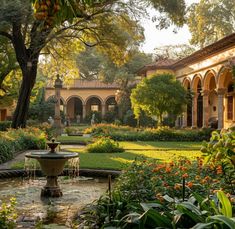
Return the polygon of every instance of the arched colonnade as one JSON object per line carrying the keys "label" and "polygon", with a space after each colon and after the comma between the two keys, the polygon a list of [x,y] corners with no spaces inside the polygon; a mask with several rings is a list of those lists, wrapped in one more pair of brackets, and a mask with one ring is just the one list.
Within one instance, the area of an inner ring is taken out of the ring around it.
{"label": "arched colonnade", "polygon": [[234,80],[232,74],[231,68],[223,66],[216,71],[215,69],[211,69],[207,71],[203,74],[199,73],[190,76],[185,76],[182,81],[184,88],[188,90],[189,94],[189,100],[186,111],[183,115],[181,121],[181,127],[205,128],[212,127],[220,129],[227,128],[232,125],[235,121],[235,105],[234,101],[235,97],[234,86]]}

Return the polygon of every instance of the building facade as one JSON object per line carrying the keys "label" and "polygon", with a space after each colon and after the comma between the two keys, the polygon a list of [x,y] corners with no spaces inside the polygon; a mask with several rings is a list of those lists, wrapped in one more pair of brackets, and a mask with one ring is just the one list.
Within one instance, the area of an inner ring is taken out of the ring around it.
{"label": "building facade", "polygon": [[192,92],[192,99],[191,104],[188,105],[186,111],[178,121],[177,125],[184,127],[200,128],[202,127],[206,128],[216,124],[218,129],[229,128],[235,124],[235,101],[234,103],[235,95],[234,85],[235,63],[235,33],[234,33],[200,50],[185,58],[178,61],[164,60],[147,65],[140,69],[140,74],[147,77],[153,74],[166,72],[169,73],[173,73],[186,89]]}
{"label": "building facade", "polygon": [[[65,115],[69,117],[72,120],[76,120],[78,116],[81,122],[83,122],[86,116],[90,114],[93,110],[94,111],[100,112],[103,118],[107,112],[114,110],[117,104],[115,99],[118,88],[117,84],[106,84],[96,80],[91,81],[76,79],[73,85],[63,86],[60,92],[61,96],[61,100],[60,102],[61,106],[61,110],[63,110]],[[53,86],[48,86],[46,89],[45,98],[46,100],[53,99],[55,95],[55,90]]]}

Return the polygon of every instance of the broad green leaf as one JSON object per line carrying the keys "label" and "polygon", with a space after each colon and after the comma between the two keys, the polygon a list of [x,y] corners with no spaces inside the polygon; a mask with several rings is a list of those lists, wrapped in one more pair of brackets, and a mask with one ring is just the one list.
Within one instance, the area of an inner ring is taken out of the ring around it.
{"label": "broad green leaf", "polygon": [[231,229],[234,229],[235,227],[235,223],[234,219],[235,218],[231,219],[225,216],[221,215],[214,215],[216,216],[211,216],[207,218],[209,222],[210,221],[216,221],[222,223],[226,225]]}
{"label": "broad green leaf", "polygon": [[229,200],[225,194],[224,192],[220,191],[217,192],[217,197],[219,200],[221,204],[221,206],[219,206],[219,209],[221,213],[225,216],[230,217],[232,217],[232,208],[231,204]]}
{"label": "broad green leaf", "polygon": [[200,223],[196,224],[193,228],[192,226],[192,229],[202,229],[207,228],[207,229],[212,227],[209,227],[215,223],[213,222],[209,222],[211,223]]}

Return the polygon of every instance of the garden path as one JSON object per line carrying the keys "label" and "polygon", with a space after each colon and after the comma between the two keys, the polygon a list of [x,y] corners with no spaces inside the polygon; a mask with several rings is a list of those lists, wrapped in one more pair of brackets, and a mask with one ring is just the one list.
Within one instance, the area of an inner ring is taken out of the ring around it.
{"label": "garden path", "polygon": [[[24,161],[25,157],[25,154],[28,152],[30,152],[30,150],[28,151],[24,151],[20,153],[14,158],[13,159],[2,164],[0,164],[0,170],[4,170],[11,169],[11,166],[20,161]],[[60,148],[60,150],[62,150],[66,148],[67,149],[79,148],[83,148],[85,146],[77,145],[61,145]]]}

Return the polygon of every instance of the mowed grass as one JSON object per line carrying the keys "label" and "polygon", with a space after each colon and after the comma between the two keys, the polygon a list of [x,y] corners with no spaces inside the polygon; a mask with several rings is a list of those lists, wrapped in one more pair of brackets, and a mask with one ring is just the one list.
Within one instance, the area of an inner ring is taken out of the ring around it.
{"label": "mowed grass", "polygon": [[116,169],[120,170],[128,166],[132,162],[136,159],[141,159],[141,158],[158,160],[160,162],[168,162],[180,157],[186,157],[191,160],[195,159],[201,155],[200,149],[201,143],[177,142],[120,142],[120,145],[127,149],[124,153],[87,153],[85,149],[73,148],[67,150],[74,152],[78,152],[80,155],[80,168],[88,168],[111,169]]}
{"label": "mowed grass", "polygon": [[125,149],[138,150],[145,150],[143,149],[152,150],[159,150],[177,149],[181,150],[182,149],[186,149],[190,150],[199,149],[201,148],[201,142],[165,142],[157,141],[159,142],[153,141],[145,142],[139,141],[131,142],[127,142],[123,141],[125,142],[119,142],[120,146],[121,146]]}
{"label": "mowed grass", "polygon": [[[118,142],[126,150],[122,153],[90,153],[86,152],[86,148],[75,148],[70,148],[71,146],[66,149],[66,144],[63,148],[63,151],[67,151],[78,152],[80,156],[80,168],[106,169],[110,169],[119,170],[123,169],[136,159],[141,159],[141,158],[158,160],[160,162],[168,162],[180,157],[186,157],[193,161],[197,157],[201,156],[200,148],[201,146],[201,142]],[[11,168],[23,168],[24,162],[22,161],[12,165]],[[74,136],[69,136],[70,140]],[[74,139],[79,139],[76,135]]]}

